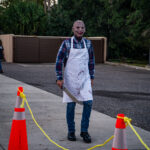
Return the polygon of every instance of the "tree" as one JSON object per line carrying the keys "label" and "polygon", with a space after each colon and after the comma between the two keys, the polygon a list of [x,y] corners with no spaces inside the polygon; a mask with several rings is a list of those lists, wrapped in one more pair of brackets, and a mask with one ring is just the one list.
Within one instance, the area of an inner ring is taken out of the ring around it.
{"label": "tree", "polygon": [[16,0],[1,0],[0,4],[4,7],[6,8],[9,7],[10,4]]}
{"label": "tree", "polygon": [[[76,20],[76,15],[78,14],[77,12],[76,5],[80,0],[78,2],[74,0],[66,0],[64,1],[58,1],[58,5],[55,5],[51,8],[50,13],[49,22],[49,26],[47,30],[48,30],[48,35],[52,35],[65,36],[70,36],[72,30],[71,30],[73,22]],[[80,19],[79,17],[78,19]]]}
{"label": "tree", "polygon": [[46,17],[43,9],[42,6],[38,5],[34,2],[26,2],[16,1],[18,2],[11,3],[9,7],[7,7],[3,13],[2,20],[3,24],[2,28],[5,33],[21,34],[24,35],[39,35],[44,33],[46,23]]}
{"label": "tree", "polygon": [[149,17],[150,11],[150,1],[148,0],[144,0],[140,1],[132,0],[131,6],[132,10],[129,15],[128,18],[127,24],[129,29],[129,35],[128,40],[130,44],[131,49],[132,47],[132,52],[134,52],[134,56],[138,57],[139,58],[144,58],[146,55],[146,58],[148,58],[148,54],[150,46],[150,21]]}
{"label": "tree", "polygon": [[128,15],[130,11],[131,0],[112,0],[110,1],[105,1],[105,9],[107,12],[107,19],[108,19],[106,24],[107,28],[107,35],[106,35],[108,39],[108,58],[116,58],[120,59],[124,57],[128,57],[130,52],[130,50],[129,46],[127,42],[128,42],[126,38],[128,35],[128,27],[126,26],[127,18]]}
{"label": "tree", "polygon": [[[0,8],[0,19],[2,15],[3,15],[4,9],[1,5]],[[2,31],[2,27],[3,23],[1,18],[0,21],[0,34],[3,33]]]}
{"label": "tree", "polygon": [[[63,24],[62,25],[62,34],[67,36],[70,35],[71,35],[71,31],[72,25],[74,21],[80,19],[84,20],[87,29],[86,32],[85,36],[95,36],[104,35],[105,33],[105,32],[102,27],[102,19],[105,19],[104,2],[101,0],[87,0],[89,1],[81,0],[77,0],[79,1],[73,0],[67,0],[63,1],[59,0],[58,3],[58,5],[56,9],[54,7],[50,13],[50,19],[51,17],[54,19],[50,21],[50,24],[53,24],[53,22],[60,20]],[[57,16],[56,14],[57,12]],[[57,30],[59,30],[58,28]]]}
{"label": "tree", "polygon": [[[130,58],[145,58],[148,56],[148,52],[150,43],[150,21],[149,17],[150,11],[150,1],[148,0],[136,1],[138,0],[90,0],[87,1],[83,0],[58,0],[58,4],[50,6],[51,2],[56,2],[53,0],[3,0],[7,2],[5,9],[0,9],[0,28],[4,33],[25,34],[47,35],[58,36],[71,36],[72,32],[71,28],[74,21],[78,19],[82,19],[85,23],[86,27],[86,32],[85,36],[106,36],[108,40],[108,58],[116,58],[120,59],[125,57]],[[43,1],[46,7],[47,1],[49,5],[48,13],[44,13]],[[28,1],[32,1],[32,5],[30,2]]]}

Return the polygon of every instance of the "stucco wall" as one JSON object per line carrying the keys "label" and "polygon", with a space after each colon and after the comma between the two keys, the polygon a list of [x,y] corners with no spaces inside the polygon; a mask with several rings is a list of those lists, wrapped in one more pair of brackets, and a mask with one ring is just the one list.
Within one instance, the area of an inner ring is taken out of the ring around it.
{"label": "stucco wall", "polygon": [[[0,38],[2,41],[4,49],[4,57],[6,62],[28,63],[39,63],[50,62],[55,63],[56,55],[59,48],[61,44],[64,39],[68,38],[68,37],[48,36],[32,36],[18,35],[9,34],[5,35],[0,35]],[[107,38],[105,37],[88,37],[86,38],[92,41],[95,52],[96,63],[105,63],[106,59],[107,47]]]}
{"label": "stucco wall", "polygon": [[8,34],[4,35],[0,35],[0,38],[2,41],[3,46],[4,50],[4,58],[6,62],[13,62],[13,34]]}

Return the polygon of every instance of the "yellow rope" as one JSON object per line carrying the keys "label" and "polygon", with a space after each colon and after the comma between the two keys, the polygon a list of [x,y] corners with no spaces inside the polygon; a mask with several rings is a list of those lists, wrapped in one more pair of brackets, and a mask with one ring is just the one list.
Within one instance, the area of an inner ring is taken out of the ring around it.
{"label": "yellow rope", "polygon": [[144,142],[140,136],[137,132],[133,127],[129,121],[127,119],[127,122],[131,128],[138,138],[143,145],[147,150],[150,150],[150,149]]}
{"label": "yellow rope", "polygon": [[108,143],[108,142],[114,138],[114,135],[113,135],[102,144],[94,146],[86,150],[91,150],[97,147],[101,147]]}
{"label": "yellow rope", "polygon": [[46,137],[50,142],[54,144],[60,148],[64,150],[70,150],[68,149],[67,149],[59,145],[50,138],[42,128],[37,122],[35,119],[35,118],[29,105],[25,95],[23,92],[20,92],[20,96],[22,99],[22,104],[20,106],[22,109],[24,106],[24,102],[26,102],[26,104],[29,110],[33,120],[37,126]]}
{"label": "yellow rope", "polygon": [[131,122],[131,119],[127,117],[123,117],[117,116],[117,118],[123,119],[125,123],[126,123],[130,126],[132,130],[138,138],[143,145],[147,150],[150,150],[150,149],[144,142],[140,136],[134,128],[130,122]]}
{"label": "yellow rope", "polygon": [[20,96],[22,99],[22,104],[19,106],[22,108],[24,108],[24,103],[26,99],[26,98],[25,94],[21,93],[20,92]]}
{"label": "yellow rope", "polygon": [[[20,96],[22,99],[22,104],[20,106],[22,109],[24,106],[24,102],[26,102],[26,104],[29,110],[33,120],[38,127],[41,131],[47,138],[48,140],[60,148],[64,150],[70,150],[68,149],[67,149],[59,145],[50,138],[42,128],[37,122],[35,119],[35,118],[30,107],[26,98],[25,94],[19,90],[20,94]],[[144,142],[140,136],[137,132],[133,127],[131,123],[130,123],[132,119],[131,119],[127,117],[123,117],[117,116],[117,118],[123,119],[126,124],[127,127],[129,125],[140,141],[147,150],[150,150],[150,149]],[[114,135],[113,135],[102,144],[94,146],[86,150],[91,150],[97,147],[101,147],[108,143],[108,142],[114,138]]]}

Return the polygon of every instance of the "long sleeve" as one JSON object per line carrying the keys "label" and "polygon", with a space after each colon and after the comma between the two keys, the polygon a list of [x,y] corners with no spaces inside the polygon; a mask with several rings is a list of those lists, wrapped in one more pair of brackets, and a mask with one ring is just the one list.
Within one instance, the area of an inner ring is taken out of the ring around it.
{"label": "long sleeve", "polygon": [[90,45],[90,46],[88,50],[89,52],[89,65],[88,63],[89,67],[89,72],[91,79],[94,79],[95,67],[95,60],[94,51],[91,41],[89,45]]}
{"label": "long sleeve", "polygon": [[56,71],[56,74],[57,80],[63,80],[63,66],[64,60],[66,56],[66,52],[67,50],[65,42],[64,41],[61,45],[57,55],[56,62],[56,69],[55,67]]}

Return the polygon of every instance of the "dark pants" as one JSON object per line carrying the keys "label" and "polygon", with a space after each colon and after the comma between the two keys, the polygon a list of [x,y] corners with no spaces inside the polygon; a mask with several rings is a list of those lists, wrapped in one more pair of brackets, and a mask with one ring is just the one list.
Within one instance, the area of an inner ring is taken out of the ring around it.
{"label": "dark pants", "polygon": [[[94,101],[90,100],[88,101],[84,101],[83,104],[82,121],[81,119],[81,132],[88,132],[89,122],[91,112],[92,108],[92,102]],[[76,103],[74,102],[69,102],[71,103],[67,103],[67,107],[66,116],[68,128],[68,132],[75,132],[75,121],[74,123],[75,109]]]}

